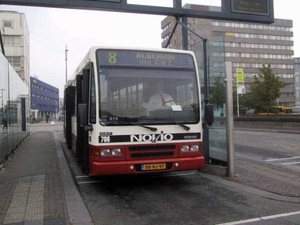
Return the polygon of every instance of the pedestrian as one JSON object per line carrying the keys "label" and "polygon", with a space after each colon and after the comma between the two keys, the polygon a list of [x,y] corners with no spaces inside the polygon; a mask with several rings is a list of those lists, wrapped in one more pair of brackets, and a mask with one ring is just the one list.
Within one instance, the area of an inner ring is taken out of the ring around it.
{"label": "pedestrian", "polygon": [[6,128],[7,130],[7,120],[4,116],[2,120],[3,125],[3,129]]}
{"label": "pedestrian", "polygon": [[49,114],[46,114],[46,121],[48,124],[49,118]]}

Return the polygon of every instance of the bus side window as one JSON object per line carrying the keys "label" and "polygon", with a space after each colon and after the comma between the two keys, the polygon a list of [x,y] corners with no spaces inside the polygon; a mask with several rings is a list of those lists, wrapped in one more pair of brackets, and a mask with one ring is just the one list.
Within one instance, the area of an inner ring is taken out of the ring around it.
{"label": "bus side window", "polygon": [[96,94],[95,83],[95,79],[94,72],[92,64],[90,66],[91,75],[90,92],[90,123],[96,124]]}

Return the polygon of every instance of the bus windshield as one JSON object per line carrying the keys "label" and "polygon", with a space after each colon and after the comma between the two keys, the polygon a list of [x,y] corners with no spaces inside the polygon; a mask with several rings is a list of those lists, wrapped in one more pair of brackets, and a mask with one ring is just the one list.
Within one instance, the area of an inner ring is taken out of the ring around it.
{"label": "bus windshield", "polygon": [[199,111],[199,94],[197,82],[197,76],[192,56],[189,54],[162,52],[157,52],[125,50],[98,50],[96,54],[98,66],[99,94],[100,107],[99,114],[100,122],[105,125],[125,125],[148,124],[165,124],[184,123],[191,124],[198,123],[200,118]]}

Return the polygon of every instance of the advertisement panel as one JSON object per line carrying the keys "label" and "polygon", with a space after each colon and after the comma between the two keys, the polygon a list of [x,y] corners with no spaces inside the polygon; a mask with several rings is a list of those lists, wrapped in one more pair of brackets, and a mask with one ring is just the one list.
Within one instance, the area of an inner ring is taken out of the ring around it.
{"label": "advertisement panel", "polygon": [[244,79],[245,81],[244,74],[244,69],[242,68],[236,68],[236,82],[237,90],[237,94],[244,94],[246,93],[245,84]]}

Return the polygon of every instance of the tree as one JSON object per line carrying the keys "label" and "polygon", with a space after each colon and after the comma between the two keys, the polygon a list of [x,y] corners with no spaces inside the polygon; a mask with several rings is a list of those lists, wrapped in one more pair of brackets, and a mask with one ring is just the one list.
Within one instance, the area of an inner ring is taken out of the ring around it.
{"label": "tree", "polygon": [[[210,102],[214,104],[215,104],[217,109],[222,108],[223,108],[223,106],[226,102],[226,86],[224,82],[224,78],[220,77],[216,77],[214,86],[210,88]],[[233,111],[235,115],[237,112],[237,92],[235,87],[233,87]]]}
{"label": "tree", "polygon": [[247,110],[255,109],[256,107],[256,103],[255,98],[254,98],[252,93],[251,92],[247,92],[247,93],[240,95],[239,94],[239,99],[240,109],[241,107],[240,112],[246,113]]}
{"label": "tree", "polygon": [[210,87],[210,102],[216,105],[217,109],[219,108],[223,108],[223,104],[225,103],[226,91],[224,82],[224,78],[220,77],[216,77],[215,80],[215,85],[212,87]]}
{"label": "tree", "polygon": [[283,82],[279,80],[279,78],[275,76],[270,64],[266,67],[265,65],[262,66],[264,67],[259,69],[260,73],[258,77],[255,77],[255,80],[253,84],[250,88],[251,93],[252,101],[254,100],[254,103],[255,107],[258,111],[264,109],[266,109],[268,114],[269,114],[270,108],[275,105],[276,99],[281,96],[280,95],[280,90],[283,86]]}

